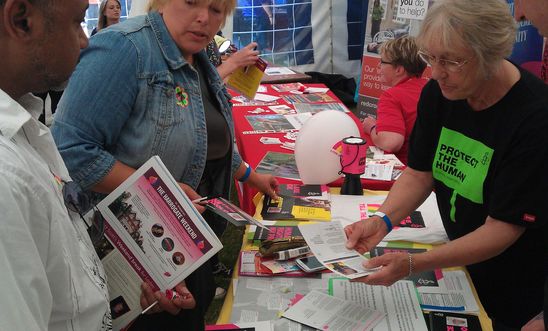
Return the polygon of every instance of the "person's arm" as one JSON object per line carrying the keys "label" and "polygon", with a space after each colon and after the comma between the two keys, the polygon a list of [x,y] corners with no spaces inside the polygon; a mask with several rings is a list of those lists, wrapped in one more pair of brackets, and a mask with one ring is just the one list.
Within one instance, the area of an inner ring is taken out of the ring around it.
{"label": "person's arm", "polygon": [[396,92],[392,89],[388,89],[380,96],[377,108],[377,119],[372,123],[366,117],[363,124],[364,132],[368,134],[376,146],[390,153],[397,153],[402,147],[405,142],[406,128],[406,124],[403,113],[402,104]]}
{"label": "person's arm", "polygon": [[256,172],[249,166],[247,166],[245,162],[241,162],[240,165],[234,175],[234,179],[238,180],[247,184],[255,188],[259,191],[270,196],[275,199],[277,199],[278,182],[274,176],[270,175],[260,174]]}
{"label": "person's arm", "polygon": [[544,313],[545,312],[542,312],[533,318],[525,325],[521,328],[521,331],[546,331],[545,327],[544,318],[545,320]]}
{"label": "person's arm", "polygon": [[395,253],[390,253],[370,259],[364,266],[368,268],[383,266],[380,270],[359,281],[372,285],[380,285],[389,286],[399,280],[408,276],[411,269],[414,273],[433,269],[467,265],[481,262],[498,255],[504,251],[516,241],[524,233],[525,228],[520,226],[487,217],[485,224],[468,234],[432,250],[422,253],[412,255],[410,260],[409,254]]}
{"label": "person's arm", "polygon": [[[133,44],[119,33],[108,31],[90,39],[90,46],[82,52],[80,61],[67,86],[60,101],[51,130],[57,146],[73,180],[77,181],[83,189],[88,190],[100,183],[110,170],[115,167],[116,159],[108,150],[118,144],[118,137],[131,115],[138,94],[137,71],[138,56]],[[127,176],[120,177],[117,184],[121,183]],[[101,191],[106,192],[107,184]],[[109,189],[115,187],[113,183]]]}
{"label": "person's arm", "polygon": [[[418,207],[428,197],[432,190],[433,186],[433,180],[431,172],[418,171],[408,167],[403,172],[391,189],[386,200],[379,209],[379,211],[385,213],[391,221],[392,225],[396,225]],[[362,254],[369,251],[374,247],[385,237],[388,232],[387,225],[379,216],[375,216],[362,221],[346,226],[345,231],[348,237],[347,246],[350,249],[355,249]]]}
{"label": "person's arm", "polygon": [[[2,284],[2,300],[0,300],[0,329],[5,330],[47,330],[51,317],[53,298],[43,259],[47,258],[48,239],[51,235],[50,221],[45,216],[49,207],[44,205],[36,195],[44,192],[36,192],[36,187],[28,182],[28,178],[23,178],[5,170],[10,168],[2,166],[0,170],[0,189],[3,193],[0,203],[2,231],[0,231],[0,277]],[[43,208],[43,212],[35,216],[31,211]],[[6,157],[6,153],[2,153],[2,158]],[[15,154],[9,157],[16,159]]]}
{"label": "person's arm", "polygon": [[[95,185],[91,188],[93,191],[107,194],[111,192],[137,170],[126,165],[119,161],[115,161],[114,165],[106,175]],[[201,197],[193,188],[186,184],[182,183],[178,183],[190,200],[194,200]],[[194,207],[201,213],[205,212],[205,207],[198,203],[193,203]]]}
{"label": "person's arm", "polygon": [[362,122],[362,126],[365,133],[369,135],[374,145],[389,153],[395,153],[399,151],[403,145],[405,140],[404,135],[395,132],[385,131],[378,132],[376,126],[377,121],[371,117],[366,117]]}
{"label": "person's arm", "polygon": [[218,73],[223,80],[236,70],[241,67],[243,67],[255,64],[259,57],[259,53],[256,49],[258,45],[256,42],[251,42],[251,43],[242,48],[235,53],[232,54],[220,64],[217,68]]}

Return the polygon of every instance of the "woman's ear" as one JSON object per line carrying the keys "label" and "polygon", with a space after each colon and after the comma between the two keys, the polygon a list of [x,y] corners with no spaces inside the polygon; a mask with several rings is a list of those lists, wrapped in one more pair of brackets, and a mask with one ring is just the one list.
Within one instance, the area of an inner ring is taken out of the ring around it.
{"label": "woman's ear", "polygon": [[406,73],[405,69],[403,65],[398,64],[398,65],[395,66],[396,73],[399,75],[405,75]]}

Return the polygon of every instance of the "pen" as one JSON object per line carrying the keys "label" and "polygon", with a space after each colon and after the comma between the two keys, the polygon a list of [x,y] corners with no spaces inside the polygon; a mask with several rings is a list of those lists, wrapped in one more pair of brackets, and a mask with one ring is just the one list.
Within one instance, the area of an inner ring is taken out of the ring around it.
{"label": "pen", "polygon": [[146,313],[158,303],[158,301],[156,301],[154,302],[141,312],[141,314],[145,314]]}
{"label": "pen", "polygon": [[199,203],[204,201],[209,200],[220,197],[217,195],[214,196],[211,196],[203,197],[196,199],[192,200],[191,203]]}
{"label": "pen", "polygon": [[[171,300],[175,300],[174,299],[179,297],[180,295],[174,290],[169,290],[169,289],[165,291],[166,297]],[[158,301],[156,300],[150,305],[141,312],[141,314],[145,314],[157,304],[158,304]],[[188,294],[184,293],[183,294],[183,299],[187,299],[189,296]]]}

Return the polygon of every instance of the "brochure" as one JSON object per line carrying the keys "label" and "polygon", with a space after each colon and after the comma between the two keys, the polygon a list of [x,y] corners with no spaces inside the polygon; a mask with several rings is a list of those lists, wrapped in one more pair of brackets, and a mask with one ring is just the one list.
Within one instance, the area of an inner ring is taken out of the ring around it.
{"label": "brochure", "polygon": [[294,103],[293,105],[295,109],[298,113],[317,113],[324,110],[336,110],[344,112],[350,112],[343,104],[339,103],[321,103],[317,104],[303,103]]}
{"label": "brochure", "polygon": [[280,132],[284,130],[294,130],[295,128],[287,119],[284,115],[273,114],[271,115],[249,115],[245,116],[245,117],[253,129],[254,130],[271,130]]}
{"label": "brochure", "polygon": [[[416,273],[404,279],[412,281],[416,288],[426,287],[439,287],[438,280],[439,279],[443,278],[441,269],[437,269],[433,271],[432,270]],[[399,253],[401,252],[414,254],[415,253],[421,253],[426,251],[426,249],[404,248],[380,247],[376,246],[370,252],[370,256],[373,257],[380,256],[386,253]]]}
{"label": "brochure", "polygon": [[280,184],[278,188],[281,195],[305,198],[315,198],[328,200],[330,196],[329,189],[328,185],[320,185],[290,184]]}
{"label": "brochure", "polygon": [[385,318],[385,314],[380,311],[369,309],[351,301],[333,297],[321,292],[315,290],[310,292],[305,296],[297,296],[292,306],[281,315],[284,317],[321,330],[344,330],[363,331],[372,330],[381,321]]}
{"label": "brochure", "polygon": [[430,312],[430,330],[441,330],[464,331],[482,331],[481,324],[478,317],[474,315],[461,314],[457,313],[445,312]]}
{"label": "brochure", "polygon": [[245,250],[240,252],[239,267],[239,276],[246,276],[269,277],[275,276],[294,277],[314,277],[314,274],[308,274],[302,271],[296,264],[294,260],[276,261],[274,259],[261,257],[260,253],[255,250]]}
{"label": "brochure", "polygon": [[[105,238],[96,246],[108,278],[108,285],[114,330],[119,330],[128,324],[143,311],[140,305],[141,282],[148,282],[153,290],[167,290],[173,288],[222,248],[222,244],[163,164],[158,156],[154,156],[96,206],[103,217]],[[93,219],[95,210],[85,215],[89,222]]]}
{"label": "brochure", "polygon": [[[288,225],[284,226],[278,225],[270,225],[266,228],[256,228],[253,233],[250,227],[250,232],[253,236],[251,240],[260,240],[258,241],[267,240],[272,240],[280,238],[288,238],[294,236],[301,236],[300,230],[299,230],[297,225]],[[265,221],[264,223],[266,226],[267,224]]]}
{"label": "brochure", "polygon": [[284,115],[286,119],[296,130],[300,130],[305,123],[312,117],[313,113],[298,113],[296,114],[290,114]]}
{"label": "brochure", "polygon": [[419,295],[422,309],[436,311],[471,312],[478,312],[479,308],[465,273],[461,270],[449,271],[446,270],[436,274],[438,286],[423,286],[417,288]]}
{"label": "brochure", "polygon": [[[394,227],[394,231],[390,232],[382,241],[394,241],[398,240],[422,243],[441,243],[449,240],[445,232],[437,204],[435,194],[432,192],[422,205],[417,208],[418,213],[412,212],[410,217],[404,219],[404,223]],[[367,218],[379,208],[386,198],[388,192],[376,191],[368,191],[366,195],[358,196],[332,195],[332,220],[340,221],[344,226]]]}
{"label": "brochure", "polygon": [[280,185],[280,190],[278,194],[279,198],[275,200],[266,195],[263,202],[263,208],[260,215],[266,220],[284,219],[307,220],[322,220],[327,221],[331,220],[331,205],[328,188],[324,185],[306,185],[290,184],[290,186],[284,185]]}
{"label": "brochure", "polygon": [[345,245],[347,238],[341,223],[337,221],[332,221],[327,223],[299,224],[299,228],[311,251],[322,264],[330,270],[346,278],[354,279],[366,276],[378,270],[378,268],[372,269],[363,268],[363,264],[367,259],[356,251],[347,249]]}
{"label": "brochure", "polygon": [[268,228],[260,222],[256,220],[251,216],[229,201],[221,197],[218,198],[208,199],[204,201],[205,203],[205,207],[209,210],[224,218],[228,221],[236,226],[244,226],[248,224],[254,225],[264,229],[268,232]]}
{"label": "brochure", "polygon": [[299,82],[294,82],[292,83],[288,83],[272,84],[271,86],[275,91],[279,92],[298,91],[304,90],[306,87],[305,85]]}
{"label": "brochure", "polygon": [[228,80],[227,85],[234,89],[249,99],[254,99],[258,89],[265,70],[268,65],[263,59],[259,58],[254,65],[239,68],[230,75]]}
{"label": "brochure", "polygon": [[266,74],[270,76],[281,75],[296,75],[296,73],[287,67],[274,66],[272,67],[268,67],[265,71]]}
{"label": "brochure", "polygon": [[332,97],[325,93],[310,93],[308,94],[285,94],[281,97],[285,100],[284,101],[291,104],[298,103],[310,103],[333,102],[337,102]]}
{"label": "brochure", "polygon": [[294,154],[290,154],[268,151],[258,165],[256,169],[257,173],[270,174],[276,177],[286,178],[300,180],[298,169],[296,163]]}
{"label": "brochure", "polygon": [[366,168],[364,173],[360,177],[366,179],[388,181],[394,181],[400,176],[405,166],[394,154],[388,154],[376,147],[370,146],[368,149],[366,159]]}

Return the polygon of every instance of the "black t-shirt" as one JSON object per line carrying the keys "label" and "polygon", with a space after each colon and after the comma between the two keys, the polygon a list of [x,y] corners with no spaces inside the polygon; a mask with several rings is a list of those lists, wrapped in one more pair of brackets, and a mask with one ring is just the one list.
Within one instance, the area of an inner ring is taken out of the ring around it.
{"label": "black t-shirt", "polygon": [[226,120],[220,110],[220,107],[218,102],[212,94],[209,88],[208,81],[204,73],[205,69],[201,67],[206,64],[200,63],[195,67],[199,74],[199,78],[206,121],[207,133],[207,160],[217,160],[225,157],[230,150],[231,144],[229,128]]}
{"label": "black t-shirt", "polygon": [[418,116],[410,139],[409,166],[416,170],[432,172],[434,178],[437,200],[444,226],[450,239],[462,237],[483,225],[488,215],[496,219],[526,227],[524,234],[505,251],[496,257],[467,267],[481,300],[489,316],[511,326],[520,327],[542,310],[543,286],[547,247],[542,229],[547,223],[548,199],[548,87],[528,72],[521,71],[521,78],[499,102],[485,110],[475,112],[464,100],[450,101],[443,96],[437,82],[432,80],[424,87],[418,106]]}

